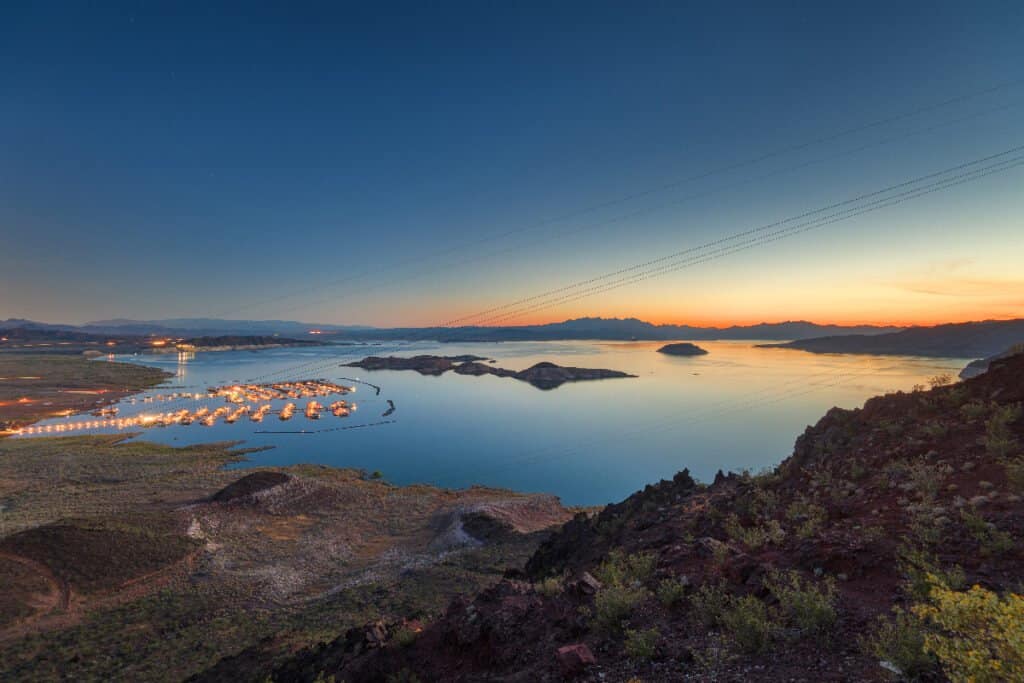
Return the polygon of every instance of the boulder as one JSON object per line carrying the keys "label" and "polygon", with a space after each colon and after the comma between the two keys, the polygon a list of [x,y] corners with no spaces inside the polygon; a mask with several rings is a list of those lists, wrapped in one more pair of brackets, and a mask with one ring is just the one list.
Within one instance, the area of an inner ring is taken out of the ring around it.
{"label": "boulder", "polygon": [[561,647],[557,650],[556,657],[562,674],[567,677],[573,677],[579,675],[588,667],[594,664],[596,660],[588,646],[582,643],[577,643]]}

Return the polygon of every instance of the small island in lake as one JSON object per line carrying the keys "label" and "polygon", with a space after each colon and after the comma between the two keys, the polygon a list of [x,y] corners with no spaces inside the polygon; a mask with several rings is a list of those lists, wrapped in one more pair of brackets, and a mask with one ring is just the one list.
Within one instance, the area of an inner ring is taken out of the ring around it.
{"label": "small island in lake", "polygon": [[668,355],[683,356],[690,356],[705,355],[709,352],[694,344],[686,342],[668,344],[658,349],[658,353],[663,353]]}
{"label": "small island in lake", "polygon": [[542,362],[521,371],[515,371],[483,363],[489,359],[469,355],[459,356],[443,356],[421,355],[408,358],[371,356],[359,361],[347,364],[348,367],[358,367],[368,370],[413,370],[424,375],[438,376],[450,370],[458,374],[478,376],[483,375],[494,375],[500,377],[509,377],[525,381],[540,389],[553,389],[567,382],[617,378],[635,377],[635,375],[613,370],[569,367],[560,366],[549,362]]}

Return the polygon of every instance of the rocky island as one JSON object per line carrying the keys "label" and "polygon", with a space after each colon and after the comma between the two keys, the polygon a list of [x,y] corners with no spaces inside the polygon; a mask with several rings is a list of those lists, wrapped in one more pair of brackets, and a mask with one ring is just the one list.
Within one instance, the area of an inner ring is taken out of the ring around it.
{"label": "rocky island", "polygon": [[346,365],[350,367],[358,367],[368,370],[413,370],[425,375],[438,376],[450,370],[458,374],[478,376],[483,375],[494,375],[500,377],[509,377],[525,381],[538,388],[545,389],[552,389],[568,382],[616,378],[635,377],[635,375],[613,370],[569,367],[560,366],[549,362],[542,362],[521,371],[515,371],[484,363],[487,359],[471,355],[449,356],[420,355],[408,358],[371,356]]}
{"label": "rocky island", "polygon": [[668,344],[657,350],[660,353],[677,356],[689,356],[706,355],[708,352],[704,349],[694,344],[685,342]]}

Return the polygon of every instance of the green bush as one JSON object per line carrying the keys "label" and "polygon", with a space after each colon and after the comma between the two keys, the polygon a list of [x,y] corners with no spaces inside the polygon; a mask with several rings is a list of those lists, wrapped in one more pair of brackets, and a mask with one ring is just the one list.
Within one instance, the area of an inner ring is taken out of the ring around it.
{"label": "green bush", "polygon": [[1020,404],[1013,404],[996,408],[986,424],[986,434],[984,438],[984,444],[989,454],[999,459],[1004,459],[1016,453],[1018,447],[1018,443],[1009,426],[1021,417],[1022,411]]}
{"label": "green bush", "polygon": [[754,596],[748,595],[732,601],[722,615],[721,619],[723,627],[737,648],[745,654],[757,654],[762,653],[768,649],[772,637],[773,627],[769,617],[767,608],[763,602]]}
{"label": "green bush", "polygon": [[894,608],[895,619],[890,620],[883,616],[879,616],[877,624],[870,634],[860,640],[862,650],[896,667],[904,678],[914,681],[933,672],[936,667],[936,658],[925,650],[925,630],[921,620],[914,615]]}
{"label": "green bush", "polygon": [[685,597],[687,585],[678,578],[665,578],[659,584],[657,590],[657,596],[660,603],[668,609],[672,609],[681,604]]}
{"label": "green bush", "polygon": [[797,536],[802,539],[810,538],[818,533],[827,519],[827,513],[825,508],[801,497],[788,506],[785,513],[787,520],[797,524],[796,531]]}
{"label": "green bush", "polygon": [[924,501],[930,501],[934,499],[940,487],[942,476],[937,467],[922,459],[915,462],[910,466],[909,471],[910,482]]}
{"label": "green bush", "polygon": [[703,584],[690,598],[690,613],[699,624],[706,628],[712,628],[721,624],[722,616],[731,602],[731,596],[727,593],[724,583],[708,583]]}
{"label": "green bush", "polygon": [[830,577],[820,582],[804,581],[797,571],[781,572],[773,569],[765,579],[765,586],[779,602],[783,614],[788,622],[804,633],[819,636],[826,634],[836,621],[837,615],[835,607],[836,591],[834,582]]}
{"label": "green bush", "polygon": [[1024,459],[1017,458],[1006,465],[1006,477],[1011,489],[1018,492],[1024,491]]}
{"label": "green bush", "polygon": [[975,420],[984,417],[988,412],[989,408],[985,403],[979,400],[973,400],[964,404],[960,409],[961,415],[968,420]]}
{"label": "green bush", "polygon": [[966,577],[962,568],[955,565],[949,569],[943,570],[940,565],[938,558],[923,550],[909,547],[902,547],[897,552],[899,570],[905,578],[904,589],[910,598],[916,601],[924,601],[929,597],[934,581],[934,577],[939,577],[943,584],[957,590],[963,588],[966,583]]}
{"label": "green bush", "polygon": [[405,626],[401,626],[395,631],[392,637],[394,643],[403,648],[409,647],[414,643],[418,636],[417,632]]}
{"label": "green bush", "polygon": [[536,592],[549,598],[558,595],[562,590],[563,585],[561,579],[553,577],[544,580],[534,586]]}
{"label": "green bush", "polygon": [[612,584],[602,587],[595,596],[595,613],[594,620],[596,625],[600,630],[610,633],[615,633],[621,631],[623,622],[630,617],[636,607],[647,596],[647,591],[641,587],[616,585]]}
{"label": "green bush", "polygon": [[777,520],[771,519],[765,523],[747,527],[741,525],[738,515],[732,514],[725,520],[725,530],[729,538],[739,542],[754,550],[770,543],[778,545],[785,539],[785,532]]}
{"label": "green bush", "polygon": [[962,509],[960,514],[965,527],[972,536],[979,544],[981,553],[986,556],[1005,554],[1014,548],[1014,542],[1012,536],[1008,533],[997,529],[994,524],[989,523],[979,514],[972,510]]}
{"label": "green bush", "polygon": [[653,553],[640,553],[627,555],[619,550],[612,550],[607,558],[595,571],[595,575],[603,584],[619,586],[631,584],[643,584],[649,581],[655,570],[657,559]]}
{"label": "green bush", "polygon": [[643,630],[637,630],[627,629],[624,647],[626,654],[632,659],[644,661],[652,659],[656,652],[657,644],[660,638],[660,632],[654,627]]}

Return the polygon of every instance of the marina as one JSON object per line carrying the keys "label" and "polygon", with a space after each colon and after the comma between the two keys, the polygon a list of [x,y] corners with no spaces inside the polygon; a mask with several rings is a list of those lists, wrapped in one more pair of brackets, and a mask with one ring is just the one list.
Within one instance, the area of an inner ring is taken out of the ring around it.
{"label": "marina", "polygon": [[[130,416],[122,415],[119,406],[105,406],[91,411],[89,416],[97,419],[82,420],[77,416],[70,416],[65,420],[25,427],[12,432],[17,436],[55,435],[81,431],[147,429],[156,427],[185,426],[197,424],[203,427],[213,427],[219,423],[234,425],[247,416],[255,423],[260,423],[269,414],[274,412],[272,401],[286,401],[277,413],[281,421],[287,421],[296,416],[297,401],[309,399],[303,411],[306,420],[319,420],[325,408],[316,398],[345,396],[356,391],[356,387],[319,379],[261,384],[235,384],[210,387],[204,392],[159,392],[139,397],[131,397],[122,402],[127,406],[188,401],[205,403],[194,409],[183,407],[156,413],[145,412]],[[356,407],[355,403],[338,398],[329,404],[328,412],[335,418],[347,418]],[[215,407],[207,404],[221,399],[225,404]]]}

